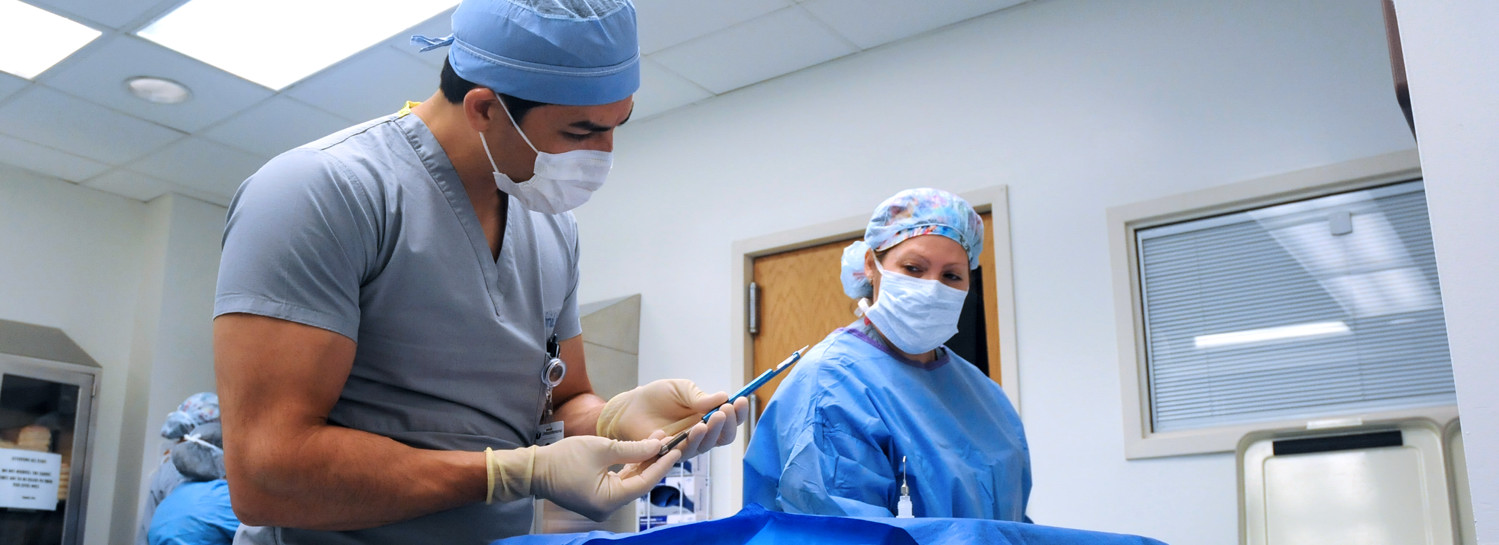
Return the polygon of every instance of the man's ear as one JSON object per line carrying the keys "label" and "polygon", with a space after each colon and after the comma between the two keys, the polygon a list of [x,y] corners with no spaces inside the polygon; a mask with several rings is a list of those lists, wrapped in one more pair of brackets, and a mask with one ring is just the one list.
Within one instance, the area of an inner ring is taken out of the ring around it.
{"label": "man's ear", "polygon": [[475,87],[467,92],[464,97],[463,108],[466,120],[472,129],[479,132],[486,132],[490,129],[491,123],[496,123],[495,114],[503,116],[504,112],[499,112],[495,109],[504,107],[493,90],[482,87]]}

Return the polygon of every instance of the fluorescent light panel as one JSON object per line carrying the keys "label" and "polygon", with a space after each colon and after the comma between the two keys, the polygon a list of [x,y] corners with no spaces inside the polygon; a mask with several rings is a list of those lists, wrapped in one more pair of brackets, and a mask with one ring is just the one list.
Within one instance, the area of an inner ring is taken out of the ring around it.
{"label": "fluorescent light panel", "polygon": [[32,79],[100,36],[101,32],[61,16],[16,0],[0,0],[0,70],[28,79]]}
{"label": "fluorescent light panel", "polygon": [[271,89],[278,90],[321,70],[457,4],[457,0],[191,0],[139,31],[140,36]]}
{"label": "fluorescent light panel", "polygon": [[1194,341],[1196,348],[1200,349],[1263,342],[1332,335],[1349,334],[1350,330],[1343,321],[1323,322],[1249,330],[1226,333],[1195,336]]}

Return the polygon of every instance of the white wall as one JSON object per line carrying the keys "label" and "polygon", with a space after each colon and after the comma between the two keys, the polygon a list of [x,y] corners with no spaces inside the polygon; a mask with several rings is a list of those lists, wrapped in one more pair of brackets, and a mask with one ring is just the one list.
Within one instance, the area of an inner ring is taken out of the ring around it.
{"label": "white wall", "polygon": [[1499,381],[1499,367],[1493,359],[1499,352],[1499,336],[1493,333],[1499,321],[1499,289],[1495,283],[1499,262],[1499,247],[1494,238],[1499,228],[1499,122],[1499,33],[1499,3],[1487,1],[1437,2],[1399,0],[1397,6],[1430,212],[1455,376],[1479,543],[1499,544],[1499,424],[1499,399],[1492,390]]}
{"label": "white wall", "polygon": [[0,170],[0,252],[4,265],[0,275],[0,318],[61,328],[103,367],[91,464],[85,542],[105,543],[115,497],[114,486],[123,421],[120,409],[125,399],[125,375],[128,371],[137,288],[141,272],[141,225],[147,218],[144,204],[60,181],[8,169]]}
{"label": "white wall", "polygon": [[[1394,101],[1378,2],[1203,2],[1184,0],[1094,2],[1053,0],[1029,4],[768,82],[621,128],[612,180],[577,214],[583,233],[583,301],[642,293],[640,379],[687,376],[714,390],[736,388],[741,372],[731,352],[730,301],[742,292],[731,284],[731,242],[864,213],[899,188],[934,185],[958,192],[1002,183],[1010,186],[1022,398],[1036,475],[1031,516],[1045,524],[1145,534],[1179,545],[1236,543],[1235,463],[1232,454],[1124,461],[1105,211],[1112,206],[1278,173],[1411,148],[1414,144]],[[739,509],[740,464],[736,450],[716,451],[714,513],[722,517]]]}
{"label": "white wall", "polygon": [[[183,198],[166,197],[150,205],[7,167],[0,167],[0,318],[61,328],[103,367],[92,457],[84,543],[128,543],[132,537],[143,436],[153,435],[165,414],[141,410],[157,402],[155,395],[174,396],[173,405],[184,396],[152,385],[170,376],[179,384],[212,382],[211,364],[204,368],[211,345],[205,323],[208,319],[218,259],[217,242],[208,247],[202,242],[206,232],[215,242],[222,229],[223,208]],[[180,293],[166,297],[145,288],[153,275]],[[137,365],[142,354],[159,354],[155,370]],[[148,372],[137,388],[129,388],[131,375]],[[150,335],[141,335],[141,321],[155,322]],[[124,527],[111,523],[121,518],[129,520]],[[121,517],[113,516],[117,509],[129,512]]]}
{"label": "white wall", "polygon": [[[212,344],[212,314],[226,208],[179,195],[167,195],[151,202],[150,206],[170,207],[161,212],[169,217],[162,278],[163,294],[158,302],[160,309],[155,355],[151,363],[149,406],[147,410],[144,451],[147,456],[161,453],[160,425],[182,400],[193,393],[215,390]],[[145,478],[153,468],[147,462],[140,478]]]}
{"label": "white wall", "polygon": [[140,470],[116,472],[116,487],[120,490],[111,523],[116,540],[138,523],[139,503],[144,498],[150,477],[159,464],[167,441],[159,436],[160,425],[184,398],[195,392],[214,390],[211,336],[211,318],[225,208],[186,197],[168,194],[146,204],[150,216],[145,229],[143,269],[135,318],[130,371],[126,386],[125,425],[119,446],[119,467]]}

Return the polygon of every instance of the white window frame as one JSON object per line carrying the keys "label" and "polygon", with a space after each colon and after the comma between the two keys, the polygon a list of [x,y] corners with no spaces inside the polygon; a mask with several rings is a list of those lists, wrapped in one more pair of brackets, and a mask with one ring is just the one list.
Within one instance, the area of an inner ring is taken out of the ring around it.
{"label": "white window frame", "polygon": [[1151,412],[1136,241],[1136,230],[1372,187],[1422,177],[1416,150],[1408,150],[1236,183],[1108,209],[1108,217],[1120,369],[1125,453],[1128,459],[1225,452],[1233,452],[1244,435],[1260,430],[1298,428],[1315,429],[1397,418],[1422,417],[1445,423],[1457,417],[1456,404],[1385,411],[1327,414],[1314,419],[1296,419],[1221,426],[1170,432],[1156,432],[1151,429]]}

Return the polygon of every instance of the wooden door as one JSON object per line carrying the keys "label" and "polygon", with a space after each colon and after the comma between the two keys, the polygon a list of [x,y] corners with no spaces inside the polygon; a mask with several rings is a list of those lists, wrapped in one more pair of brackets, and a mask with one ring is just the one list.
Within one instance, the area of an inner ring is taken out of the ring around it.
{"label": "wooden door", "polygon": [[[856,302],[844,294],[839,277],[841,253],[853,239],[849,239],[755,258],[753,265],[753,280],[758,287],[758,333],[753,337],[754,377],[773,367],[803,345],[815,345],[831,332],[854,321]],[[782,373],[757,391],[759,411],[771,397],[780,382],[786,375]]]}
{"label": "wooden door", "polygon": [[[842,252],[854,238],[758,257],[753,260],[752,279],[758,289],[758,332],[753,338],[753,376],[757,376],[780,362],[803,345],[815,345],[834,330],[855,321],[856,302],[844,294],[839,276]],[[974,279],[984,283],[978,296],[982,298],[982,327],[988,360],[978,364],[986,365],[989,376],[998,383],[1000,375],[998,334],[996,328],[998,308],[992,287],[993,275],[982,272],[994,270],[994,251],[991,237],[986,237],[980,259],[980,272]],[[783,375],[777,377],[758,390],[758,410],[762,411],[782,379]],[[990,213],[981,213],[987,233],[992,233]]]}

